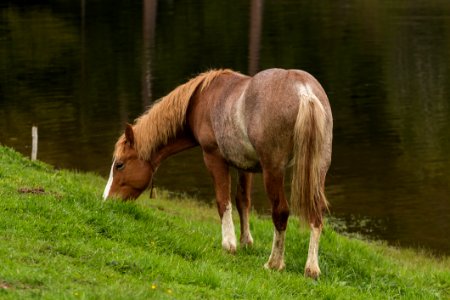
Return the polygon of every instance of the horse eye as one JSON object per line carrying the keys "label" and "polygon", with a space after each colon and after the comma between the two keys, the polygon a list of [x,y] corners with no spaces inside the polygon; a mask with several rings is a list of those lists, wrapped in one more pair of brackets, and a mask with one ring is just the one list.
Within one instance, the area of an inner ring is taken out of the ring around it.
{"label": "horse eye", "polygon": [[118,170],[122,170],[124,168],[124,164],[122,163],[116,163],[115,168]]}

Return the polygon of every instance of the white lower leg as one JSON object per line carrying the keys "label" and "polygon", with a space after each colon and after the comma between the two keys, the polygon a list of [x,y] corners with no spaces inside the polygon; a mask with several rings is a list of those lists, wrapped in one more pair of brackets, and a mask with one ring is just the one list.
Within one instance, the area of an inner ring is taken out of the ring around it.
{"label": "white lower leg", "polygon": [[309,245],[308,256],[307,261],[305,267],[305,276],[307,276],[313,278],[317,278],[320,274],[320,270],[318,262],[318,255],[319,243],[321,231],[321,227],[314,227],[313,224],[310,224],[311,228],[310,240]]}
{"label": "white lower leg", "polygon": [[265,268],[270,269],[280,270],[284,269],[285,265],[284,260],[284,251],[285,245],[284,247],[285,237],[285,231],[280,232],[275,229],[273,242],[272,251],[268,261],[265,265]]}
{"label": "white lower leg", "polygon": [[226,250],[232,253],[236,252],[236,239],[233,221],[232,218],[232,207],[230,202],[226,205],[226,209],[222,217],[222,247]]}

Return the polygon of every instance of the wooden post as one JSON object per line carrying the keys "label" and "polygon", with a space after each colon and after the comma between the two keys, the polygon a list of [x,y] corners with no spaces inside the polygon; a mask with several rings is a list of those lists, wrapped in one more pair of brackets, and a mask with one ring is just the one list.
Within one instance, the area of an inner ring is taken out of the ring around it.
{"label": "wooden post", "polygon": [[37,157],[38,143],[38,130],[37,126],[32,126],[32,147],[31,160],[35,161]]}

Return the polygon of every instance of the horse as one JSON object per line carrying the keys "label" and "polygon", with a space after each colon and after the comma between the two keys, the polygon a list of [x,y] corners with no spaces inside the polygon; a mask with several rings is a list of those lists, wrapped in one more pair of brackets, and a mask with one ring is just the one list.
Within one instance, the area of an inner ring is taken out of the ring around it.
{"label": "horse", "polygon": [[240,221],[240,244],[244,247],[253,245],[249,224],[249,214],[253,173],[262,172],[266,193],[271,202],[274,231],[272,251],[264,268],[276,270],[284,269],[285,233],[290,212],[284,189],[285,171],[292,166],[292,178],[290,203],[294,212],[298,213],[310,226],[310,240],[304,275],[316,279],[320,273],[318,261],[318,247],[323,224],[323,213],[329,208],[325,193],[325,177],[331,162],[333,120],[328,97],[319,82],[309,73],[299,70],[270,69],[259,72],[252,77],[227,69],[206,71],[180,85],[154,104],[131,125],[127,124],[125,130],[115,145],[110,175],[103,195],[104,200],[112,196],[128,200],[135,199],[152,184],[152,178],[163,160],[179,152],[197,146],[201,147],[204,162],[213,180],[218,212],[221,220],[222,238],[222,247],[231,253],[235,253],[237,245],[232,215],[232,205],[230,193],[230,167],[236,168],[238,172],[236,203]]}

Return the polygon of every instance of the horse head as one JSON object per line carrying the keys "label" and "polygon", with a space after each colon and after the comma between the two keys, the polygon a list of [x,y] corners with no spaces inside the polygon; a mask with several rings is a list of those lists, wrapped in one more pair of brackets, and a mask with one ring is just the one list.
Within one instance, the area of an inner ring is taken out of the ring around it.
{"label": "horse head", "polygon": [[116,145],[114,156],[114,160],[112,164],[109,179],[103,194],[103,199],[105,200],[110,197],[117,197],[123,200],[135,200],[150,184],[154,173],[150,162],[140,158],[136,149],[133,129],[131,125],[127,125],[124,135],[119,140]]}

